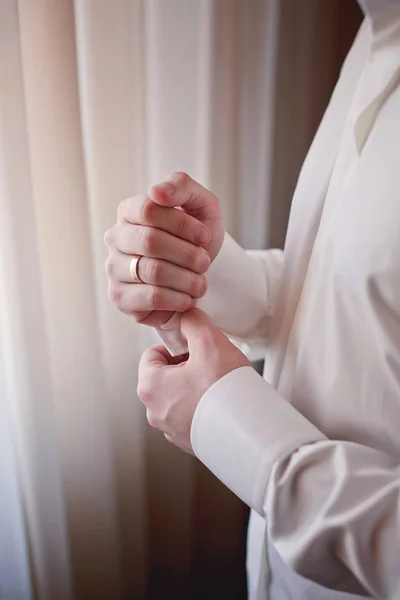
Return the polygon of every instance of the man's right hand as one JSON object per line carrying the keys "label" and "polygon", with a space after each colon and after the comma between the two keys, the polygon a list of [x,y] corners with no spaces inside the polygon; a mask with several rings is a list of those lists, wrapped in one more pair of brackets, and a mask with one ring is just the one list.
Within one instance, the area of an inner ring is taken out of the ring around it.
{"label": "man's right hand", "polygon": [[[204,275],[221,248],[225,232],[218,198],[184,173],[174,173],[164,181],[152,187],[147,196],[138,196],[122,201],[118,210],[117,223],[105,235],[105,242],[109,249],[109,255],[106,264],[106,271],[109,282],[109,296],[121,311],[134,317],[138,322],[157,327],[167,322],[174,312],[183,312],[194,306],[196,300],[206,294],[207,282]],[[130,265],[133,255],[142,256],[138,264],[138,274],[143,283],[134,283],[130,273]]]}

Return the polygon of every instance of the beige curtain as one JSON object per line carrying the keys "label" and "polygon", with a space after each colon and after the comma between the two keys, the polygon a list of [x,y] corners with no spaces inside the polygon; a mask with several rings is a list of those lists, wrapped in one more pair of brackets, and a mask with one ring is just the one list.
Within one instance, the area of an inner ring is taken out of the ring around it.
{"label": "beige curtain", "polygon": [[[143,410],[136,397],[136,369],[141,353],[153,340],[152,333],[119,314],[108,302],[104,266],[103,232],[114,222],[118,203],[177,169],[186,171],[219,194],[229,230],[244,244],[256,247],[282,243],[297,163],[316,124],[300,117],[310,113],[304,98],[298,108],[286,95],[284,81],[292,81],[281,36],[296,3],[265,0],[0,0],[0,597],[10,600],[77,600],[243,598],[246,509],[191,457],[183,455],[147,427]],[[313,41],[307,29],[297,34],[297,49],[287,60],[297,60],[297,50],[304,47],[310,55],[325,48],[325,70],[336,72],[335,35]],[[273,125],[293,113],[300,150],[283,180],[285,140]],[[321,12],[321,3],[308,1],[309,15],[298,13],[307,23],[318,18],[329,33],[337,21],[336,2],[329,0]],[[330,79],[321,96],[323,103],[331,87]],[[291,91],[304,89],[298,77]]]}

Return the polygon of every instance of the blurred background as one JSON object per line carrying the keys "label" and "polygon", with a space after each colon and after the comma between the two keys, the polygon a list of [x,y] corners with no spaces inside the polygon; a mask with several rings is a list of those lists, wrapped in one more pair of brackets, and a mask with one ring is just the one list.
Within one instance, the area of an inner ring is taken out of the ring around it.
{"label": "blurred background", "polygon": [[0,600],[237,600],[246,598],[245,543],[248,509],[194,459],[178,451],[147,426],[144,411],[135,394],[137,364],[144,349],[153,342],[153,332],[130,321],[109,304],[104,269],[103,233],[114,223],[119,201],[140,192],[172,171],[185,170],[220,196],[229,232],[246,248],[283,247],[292,194],[302,162],[363,16],[353,0],[0,0]]}

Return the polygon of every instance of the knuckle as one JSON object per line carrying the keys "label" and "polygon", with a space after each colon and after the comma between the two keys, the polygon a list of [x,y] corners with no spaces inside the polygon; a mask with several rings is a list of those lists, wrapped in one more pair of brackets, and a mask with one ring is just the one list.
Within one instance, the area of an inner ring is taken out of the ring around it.
{"label": "knuckle", "polygon": [[115,264],[109,255],[105,263],[105,270],[107,278],[110,280],[114,279],[115,271]]}
{"label": "knuckle", "polygon": [[109,287],[108,296],[109,294],[109,299],[119,307],[121,305],[122,291],[120,287],[116,285],[111,284]]}
{"label": "knuckle", "polygon": [[163,296],[163,289],[157,286],[152,286],[149,290],[149,306],[152,308],[158,308],[161,304]]}
{"label": "knuckle", "polygon": [[131,204],[132,199],[123,199],[119,204],[117,210],[117,216],[118,220],[123,220],[125,217],[128,211]]}
{"label": "knuckle", "polygon": [[186,214],[182,213],[179,216],[176,227],[176,235],[181,238],[185,238],[187,235],[188,230]]}
{"label": "knuckle", "polygon": [[143,404],[147,405],[151,400],[152,394],[151,389],[147,383],[139,381],[137,388],[137,395]]}
{"label": "knuckle", "polygon": [[161,424],[160,420],[154,413],[154,412],[148,410],[146,414],[147,420],[149,424],[152,428],[159,429],[161,428]]}
{"label": "knuckle", "polygon": [[[118,222],[124,222],[126,221],[133,224],[138,221],[138,205],[140,206],[144,196],[132,196],[134,197],[127,198],[121,201],[119,205],[117,210],[117,214]],[[139,211],[140,212],[140,207]]]}
{"label": "knuckle", "polygon": [[191,274],[189,275],[189,279],[188,292],[193,296],[197,296],[198,294],[198,286],[199,288],[198,282],[198,278],[196,274]]}
{"label": "knuckle", "polygon": [[184,311],[189,310],[192,306],[192,297],[188,294],[183,293],[179,295],[179,302],[181,310]]}
{"label": "knuckle", "polygon": [[162,270],[162,266],[160,262],[154,259],[147,259],[145,263],[144,274],[145,280],[151,283],[155,284],[160,283],[161,272]]}
{"label": "knuckle", "polygon": [[206,287],[206,285],[204,277],[193,274],[191,277],[190,288],[190,292],[192,296],[200,297],[204,294]]}
{"label": "knuckle", "polygon": [[124,252],[130,253],[134,248],[136,244],[136,230],[135,226],[131,225],[129,222],[119,227],[118,236],[116,245],[118,249]]}
{"label": "knuckle", "polygon": [[106,246],[112,246],[114,241],[114,228],[110,228],[112,229],[107,230],[104,235],[104,242]]}
{"label": "knuckle", "polygon": [[178,186],[180,186],[184,187],[185,186],[189,183],[191,179],[189,175],[185,172],[181,171],[175,171],[166,179],[171,180]]}
{"label": "knuckle", "polygon": [[196,270],[198,261],[198,257],[199,251],[198,253],[198,248],[192,244],[189,245],[187,251],[189,264],[190,264],[192,268]]}
{"label": "knuckle", "polygon": [[193,245],[191,249],[190,250],[190,260],[195,270],[200,271],[201,271],[204,264],[205,258],[205,252],[204,250]]}
{"label": "knuckle", "polygon": [[143,236],[142,240],[143,248],[145,254],[151,254],[155,252],[157,247],[158,237],[158,233],[156,229],[150,228],[145,228],[142,235]]}
{"label": "knuckle", "polygon": [[151,224],[154,217],[154,213],[157,207],[157,205],[149,198],[146,197],[141,199],[139,209],[141,221],[144,224]]}

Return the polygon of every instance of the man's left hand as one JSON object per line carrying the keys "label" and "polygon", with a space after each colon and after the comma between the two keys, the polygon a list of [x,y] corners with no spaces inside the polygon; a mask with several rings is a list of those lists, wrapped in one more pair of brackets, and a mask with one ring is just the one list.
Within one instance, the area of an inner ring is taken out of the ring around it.
{"label": "man's left hand", "polygon": [[150,425],[162,431],[170,442],[189,453],[193,453],[190,438],[191,425],[196,408],[203,395],[211,386],[228,373],[242,366],[250,366],[250,363],[243,353],[214,325],[207,315],[198,309],[192,309],[183,314],[181,324],[182,334],[187,339],[189,354],[177,360],[171,357],[164,346],[157,346],[145,352],[140,362],[139,369],[138,395],[147,408],[147,418]]}

